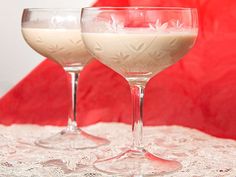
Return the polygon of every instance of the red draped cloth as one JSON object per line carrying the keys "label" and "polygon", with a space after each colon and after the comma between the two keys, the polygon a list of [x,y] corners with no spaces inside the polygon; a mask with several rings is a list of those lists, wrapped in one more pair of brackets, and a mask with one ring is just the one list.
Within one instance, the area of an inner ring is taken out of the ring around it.
{"label": "red draped cloth", "polygon": [[[185,57],[176,64],[157,75],[147,84],[144,105],[144,125],[181,125],[198,129],[213,135],[220,137],[236,139],[236,24],[236,0],[230,0],[219,1],[213,0],[123,0],[98,0],[94,6],[173,6],[196,7],[199,12],[199,36],[195,46]],[[49,60],[45,60],[4,96],[0,100],[0,123],[8,125],[14,123],[33,123],[43,125],[47,124],[56,125],[66,125],[70,97],[66,74],[61,67]],[[131,121],[131,104],[129,87],[126,81],[120,76],[105,66],[96,61],[92,61],[84,70],[81,74],[79,83],[78,110],[78,125],[83,126],[103,121],[108,122],[112,121],[130,123]]]}

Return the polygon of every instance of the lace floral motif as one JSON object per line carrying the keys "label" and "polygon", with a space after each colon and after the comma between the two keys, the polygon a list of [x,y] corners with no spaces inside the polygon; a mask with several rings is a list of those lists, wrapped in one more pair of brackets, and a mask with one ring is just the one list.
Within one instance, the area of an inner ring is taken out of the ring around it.
{"label": "lace floral motif", "polygon": [[[38,177],[48,176],[53,177],[108,177],[110,176],[94,170],[91,164],[98,159],[104,158],[116,155],[121,152],[123,147],[127,147],[130,143],[131,138],[130,125],[114,123],[101,123],[92,126],[86,127],[86,131],[108,138],[111,142],[110,145],[101,147],[98,149],[78,151],[64,151],[44,149],[34,145],[34,140],[40,137],[46,137],[59,131],[62,127],[53,127],[49,126],[43,127],[32,125],[15,125],[8,127],[0,125],[0,177],[27,177],[31,176]],[[184,169],[172,174],[166,175],[166,177],[216,177],[220,176],[229,177],[234,177],[236,174],[236,141],[216,138],[195,130],[178,126],[161,126],[157,127],[145,127],[144,132],[144,143],[147,149],[159,156],[169,159],[176,159],[182,163]]]}

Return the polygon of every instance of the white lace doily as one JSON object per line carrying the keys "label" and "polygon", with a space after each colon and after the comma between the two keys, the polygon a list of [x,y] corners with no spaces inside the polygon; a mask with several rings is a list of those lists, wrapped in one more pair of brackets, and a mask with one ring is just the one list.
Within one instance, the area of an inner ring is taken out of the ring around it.
{"label": "white lace doily", "polygon": [[[47,137],[60,131],[62,127],[45,126],[45,127],[34,125],[18,125],[6,126],[0,125],[0,177],[88,177],[109,177],[109,175],[104,174],[93,169],[92,164],[97,158],[104,158],[116,155],[131,143],[131,129],[130,125],[115,123],[100,123],[95,125],[90,126],[83,129],[90,133],[105,137],[111,141],[110,145],[104,146],[97,149],[68,151],[44,149],[34,145],[34,141],[40,137]],[[224,139],[216,138],[196,130],[177,126],[159,126],[157,127],[144,127],[144,141],[146,149],[159,156],[168,159],[174,159],[180,161],[184,167],[180,170],[172,174],[166,175],[166,177],[236,177],[236,141]]]}

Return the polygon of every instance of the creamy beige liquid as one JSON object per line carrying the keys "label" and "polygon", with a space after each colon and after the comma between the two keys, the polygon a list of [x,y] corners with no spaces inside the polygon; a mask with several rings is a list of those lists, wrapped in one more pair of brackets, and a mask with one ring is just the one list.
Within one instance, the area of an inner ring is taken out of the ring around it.
{"label": "creamy beige liquid", "polygon": [[150,33],[82,33],[82,37],[86,46],[91,53],[103,63],[116,71],[125,77],[130,81],[140,79],[148,80],[157,73],[163,70],[178,61],[182,57],[190,50],[194,43],[197,35],[195,32],[172,32],[168,33],[162,32],[154,32]]}
{"label": "creamy beige liquid", "polygon": [[81,33],[79,29],[54,29],[34,28],[22,28],[22,32],[25,39],[30,46],[36,51],[42,55],[49,58],[54,60],[68,70],[81,70],[92,58],[85,47],[81,38]]}

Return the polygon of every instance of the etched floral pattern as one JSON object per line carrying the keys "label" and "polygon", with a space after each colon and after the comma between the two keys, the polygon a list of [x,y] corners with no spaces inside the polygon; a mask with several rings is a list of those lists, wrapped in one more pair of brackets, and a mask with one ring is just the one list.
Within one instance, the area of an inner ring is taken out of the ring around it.
{"label": "etched floral pattern", "polygon": [[80,46],[82,44],[82,40],[81,39],[79,40],[69,39],[69,40],[73,45]]}
{"label": "etched floral pattern", "polygon": [[111,59],[114,59],[114,61],[119,62],[121,59],[123,61],[127,59],[129,56],[128,54],[125,54],[121,52],[120,53],[116,55]]}
{"label": "etched floral pattern", "polygon": [[92,34],[88,33],[84,35],[84,39],[90,41],[88,47],[95,57],[99,59],[103,63],[107,65],[125,77],[129,77],[131,75],[145,75],[145,77],[151,77],[162,70],[178,61],[182,56],[188,52],[189,48],[194,42],[196,35],[190,35],[185,37],[181,34],[177,34],[171,35],[168,33],[162,33],[156,32],[154,33],[132,33],[134,34],[126,33],[94,33]]}
{"label": "etched floral pattern", "polygon": [[153,24],[149,24],[150,29],[157,31],[165,31],[166,30],[168,26],[168,22],[166,22],[162,24],[158,18],[156,22],[153,26]]}
{"label": "etched floral pattern", "polygon": [[172,26],[173,27],[176,29],[180,29],[183,28],[184,23],[181,23],[180,20],[172,20],[170,23]]}
{"label": "etched floral pattern", "polygon": [[103,50],[101,45],[97,42],[96,43],[96,47],[95,45],[94,50],[99,52]]}
{"label": "etched floral pattern", "polygon": [[50,55],[53,55],[54,53],[58,53],[62,51],[63,49],[64,51],[64,47],[61,47],[57,44],[53,44],[55,45],[49,45],[48,50],[49,48]]}
{"label": "etched floral pattern", "polygon": [[[116,16],[112,14],[103,18],[99,18],[95,20],[94,31],[93,29],[91,34],[90,31],[84,35],[84,40],[89,41],[87,45],[88,48],[93,55],[104,64],[108,66],[126,78],[131,77],[144,77],[150,79],[151,77],[177,62],[181,58],[190,50],[194,43],[197,33],[192,36],[186,38],[186,40],[181,37],[182,34],[172,34],[178,32],[183,32],[184,24],[179,20],[160,21],[162,20],[158,18],[155,22],[139,27],[132,27],[133,23],[131,21],[131,28],[129,23],[125,23],[124,16]],[[89,39],[86,38],[90,35]],[[136,25],[134,21],[134,26]]]}
{"label": "etched floral pattern", "polygon": [[138,52],[142,51],[145,45],[144,43],[139,43],[141,44],[131,44],[129,45],[131,49],[132,50],[136,52]]}
{"label": "etched floral pattern", "polygon": [[63,66],[71,66],[75,67],[76,65],[81,67],[82,66],[88,63],[92,58],[85,47],[81,38],[81,34],[79,29],[71,29],[66,30],[54,29],[29,28],[28,28],[23,28],[22,31],[25,38],[28,44],[39,53],[44,56],[54,60]]}
{"label": "etched floral pattern", "polygon": [[110,31],[118,32],[124,29],[124,25],[121,21],[117,21],[115,17],[112,15],[111,16],[111,22],[108,28]]}

